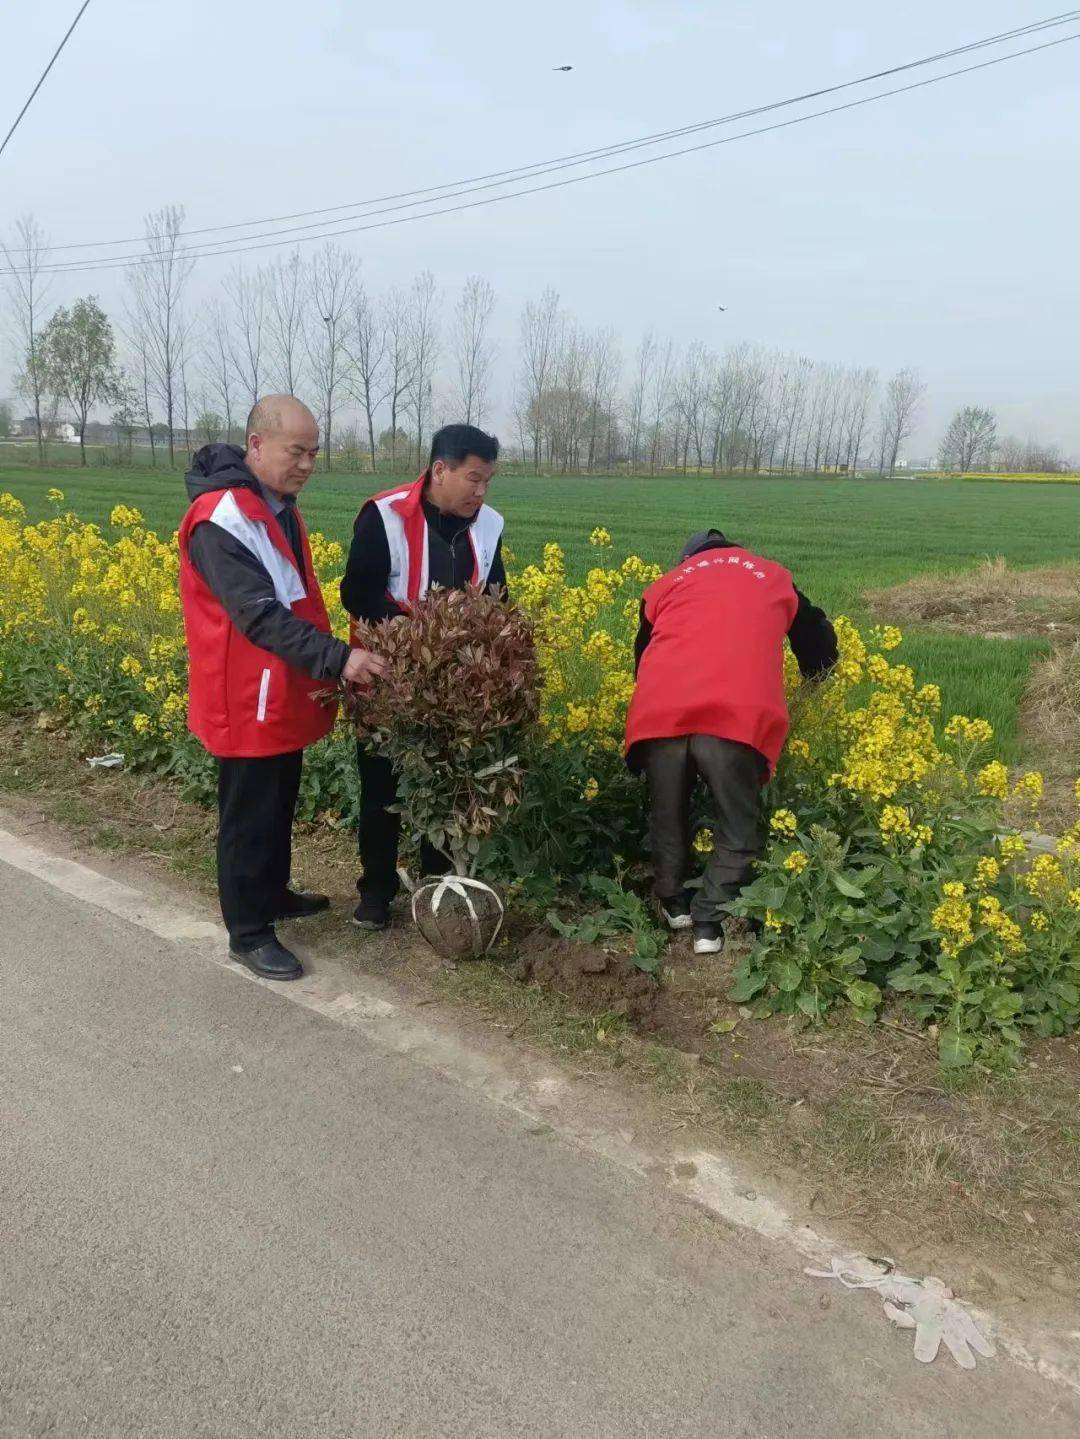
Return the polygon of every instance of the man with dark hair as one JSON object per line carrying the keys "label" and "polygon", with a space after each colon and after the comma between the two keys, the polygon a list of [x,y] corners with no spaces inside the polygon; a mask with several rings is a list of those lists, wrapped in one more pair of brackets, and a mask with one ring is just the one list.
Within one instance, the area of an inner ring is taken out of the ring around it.
{"label": "man with dark hair", "polygon": [[[369,499],[359,511],[340,593],[343,606],[354,619],[378,623],[399,617],[434,587],[461,589],[468,585],[504,591],[507,582],[501,553],[502,517],[484,502],[500,450],[498,440],[472,425],[452,424],[440,429],[433,438],[428,468],[413,484],[399,486]],[[389,761],[357,744],[361,789],[359,848],[363,872],[358,884],[360,899],[353,921],[360,928],[379,931],[388,927],[391,904],[399,889],[397,865],[401,820],[391,809],[397,798],[397,780]],[[421,850],[421,870],[424,875],[446,868],[447,860],[425,843]]]}
{"label": "man with dark hair", "polygon": [[219,763],[218,888],[232,956],[263,978],[288,981],[302,975],[301,963],[276,937],[275,922],[316,914],[328,906],[326,896],[298,893],[290,887],[291,833],[305,747],[326,735],[335,723],[333,697],[340,681],[367,681],[385,670],[384,660],[333,637],[296,499],[314,470],[319,447],[319,426],[308,408],[290,395],[273,395],[256,402],[246,423],[246,448],[216,443],[200,449],[185,480],[191,503],[179,530],[180,588],[189,656],[189,727]]}
{"label": "man with dark hair", "polygon": [[[783,672],[784,640],[788,638],[804,679],[821,678],[837,661],[837,640],[829,619],[796,589],[790,574],[775,562],[757,556],[714,529],[691,536],[677,566],[645,591],[635,652],[637,680],[627,719],[626,746],[628,764],[647,777],[655,897],[671,929],[692,928],[696,954],[715,954],[723,948],[723,918],[728,904],[748,881],[761,848],[760,790],[779,760],[789,729]],[[685,885],[689,861],[691,801],[698,778],[705,782],[714,807],[713,846],[699,891],[692,898]]]}

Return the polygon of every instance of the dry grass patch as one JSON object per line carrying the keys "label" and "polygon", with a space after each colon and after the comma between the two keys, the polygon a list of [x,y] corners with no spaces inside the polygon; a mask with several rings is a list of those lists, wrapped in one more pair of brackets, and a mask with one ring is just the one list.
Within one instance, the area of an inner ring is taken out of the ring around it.
{"label": "dry grass patch", "polygon": [[875,614],[897,624],[912,623],[990,638],[1009,638],[1025,635],[1057,641],[1080,639],[1080,564],[1066,564],[1034,569],[1011,569],[1004,557],[996,557],[971,570],[951,575],[921,575],[891,588],[868,592],[866,597]]}
{"label": "dry grass patch", "polygon": [[867,593],[867,599],[875,615],[898,625],[913,624],[992,639],[1037,637],[1050,643],[1051,651],[1034,665],[1020,712],[1020,735],[1028,760],[1043,772],[1046,787],[1042,811],[1043,824],[1053,831],[1069,826],[1074,818],[1073,784],[1080,769],[1080,564],[1065,564],[1036,569],[1013,569],[999,556],[971,570],[954,575],[920,576],[892,588]]}

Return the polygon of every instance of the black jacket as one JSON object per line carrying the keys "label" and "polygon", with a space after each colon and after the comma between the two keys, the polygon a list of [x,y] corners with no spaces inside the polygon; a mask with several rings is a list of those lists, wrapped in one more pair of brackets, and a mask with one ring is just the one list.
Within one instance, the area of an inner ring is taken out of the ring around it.
{"label": "black jacket", "polygon": [[[228,614],[233,624],[249,641],[317,680],[338,679],[349,654],[349,646],[295,615],[277,599],[271,576],[255,555],[224,529],[207,520],[194,527],[189,540],[189,553],[192,564]],[[229,444],[211,444],[199,450],[185,479],[189,499],[194,500],[202,493],[242,486],[262,495],[258,481],[244,463],[244,450]],[[306,572],[299,528],[293,504],[289,502],[276,518],[295,557],[306,588],[318,581]]]}
{"label": "black jacket", "polygon": [[[823,610],[812,604],[804,594],[796,588],[798,607],[788,633],[788,639],[802,675],[806,679],[822,678],[838,661],[838,648],[834,628]],[[635,643],[635,675],[652,634],[652,626],[645,617],[644,601],[641,607],[639,628]],[[734,542],[724,539],[718,539],[704,548],[708,549],[733,547]]]}
{"label": "black jacket", "polygon": [[[355,618],[375,622],[400,616],[404,612],[387,593],[391,560],[384,522],[376,505],[369,501],[361,509],[354,526],[354,533],[340,590],[343,607]],[[468,537],[471,521],[442,513],[426,499],[422,501],[428,528],[428,561],[429,585],[449,589],[463,589],[470,581],[474,566],[474,555]],[[496,547],[488,580],[488,588],[506,589],[507,583],[500,540]]]}

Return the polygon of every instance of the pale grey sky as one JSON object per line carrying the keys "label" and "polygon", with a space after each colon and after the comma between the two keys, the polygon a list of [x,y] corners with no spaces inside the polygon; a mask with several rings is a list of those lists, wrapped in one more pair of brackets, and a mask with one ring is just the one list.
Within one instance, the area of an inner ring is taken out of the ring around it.
{"label": "pale grey sky", "polygon": [[[0,163],[0,228],[31,211],[58,244],[139,234],[146,210],[177,201],[194,227],[339,204],[602,145],[771,101],[1043,18],[1055,7],[1007,0],[910,0],[904,7],[852,1],[550,0],[528,7],[499,0],[413,0],[406,6],[283,0],[95,0]],[[770,135],[542,195],[353,237],[368,283],[377,289],[429,267],[449,297],[471,272],[488,276],[498,293],[499,397],[511,393],[517,310],[549,284],[585,325],[613,324],[628,355],[646,327],[679,343],[750,340],[824,359],[893,368],[917,364],[930,386],[924,422],[912,449],[930,451],[950,410],[967,401],[995,406],[1004,431],[1040,433],[1080,456],[1080,286],[1077,282],[1080,41],[985,72]],[[3,20],[2,134],[75,12],[75,0],[20,2]],[[119,311],[121,276],[66,275],[53,291],[60,302],[91,291]],[[217,257],[197,266],[192,294],[205,295],[234,262]]]}

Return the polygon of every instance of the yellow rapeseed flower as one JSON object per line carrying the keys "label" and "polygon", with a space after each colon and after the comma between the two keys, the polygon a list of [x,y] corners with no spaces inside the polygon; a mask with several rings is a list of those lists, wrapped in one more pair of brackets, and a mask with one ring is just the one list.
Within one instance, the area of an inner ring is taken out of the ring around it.
{"label": "yellow rapeseed flower", "polygon": [[132,529],[143,524],[143,516],[138,509],[121,504],[114,507],[110,515],[110,523],[116,528]]}
{"label": "yellow rapeseed flower", "polygon": [[909,834],[912,828],[911,818],[907,810],[900,806],[894,805],[886,805],[881,814],[879,825],[881,836],[887,841],[897,837]]}
{"label": "yellow rapeseed flower", "polygon": [[1026,875],[1022,877],[1023,886],[1035,897],[1048,900],[1060,894],[1066,887],[1066,876],[1059,859],[1054,855],[1040,854],[1035,859]]}
{"label": "yellow rapeseed flower", "polygon": [[1043,798],[1044,786],[1043,775],[1037,771],[1029,771],[1021,776],[1017,781],[1013,790],[1014,796],[1027,798],[1034,809]]}
{"label": "yellow rapeseed flower", "polygon": [[781,808],[774,812],[770,821],[770,827],[773,832],[781,836],[789,837],[794,835],[797,829],[797,818],[790,810]]}
{"label": "yellow rapeseed flower", "polygon": [[981,769],[976,776],[976,785],[978,790],[982,795],[1000,799],[1004,799],[1008,794],[1009,773],[1007,767],[999,761],[992,761]]}
{"label": "yellow rapeseed flower", "polygon": [[998,880],[1000,873],[1000,865],[994,857],[986,856],[980,858],[976,866],[975,877],[975,885],[980,888],[987,888]]}
{"label": "yellow rapeseed flower", "polygon": [[567,709],[566,724],[570,734],[581,734],[589,728],[590,719],[588,709],[578,704],[570,704]]}
{"label": "yellow rapeseed flower", "polygon": [[980,718],[972,719],[962,715],[953,715],[945,726],[945,737],[976,745],[987,744],[993,737],[993,729],[986,720]]}

